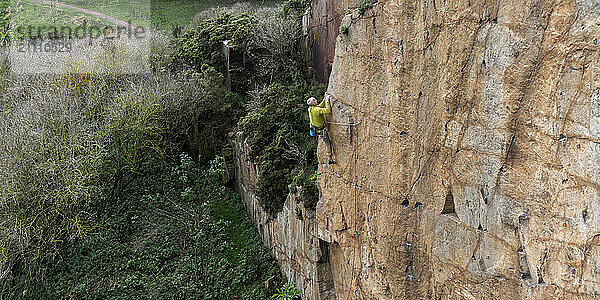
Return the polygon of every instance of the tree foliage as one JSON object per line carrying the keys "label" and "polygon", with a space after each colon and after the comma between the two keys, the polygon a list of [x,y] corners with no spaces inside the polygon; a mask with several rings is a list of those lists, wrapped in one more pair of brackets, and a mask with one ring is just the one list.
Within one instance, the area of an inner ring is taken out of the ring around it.
{"label": "tree foliage", "polygon": [[244,50],[256,26],[256,21],[252,17],[245,14],[234,15],[226,14],[222,14],[217,17],[203,20],[198,22],[182,35],[175,43],[175,52],[172,56],[172,67],[176,70],[200,70],[204,64],[220,69],[219,70],[223,68],[223,60],[221,56],[221,48],[226,40],[232,48]]}

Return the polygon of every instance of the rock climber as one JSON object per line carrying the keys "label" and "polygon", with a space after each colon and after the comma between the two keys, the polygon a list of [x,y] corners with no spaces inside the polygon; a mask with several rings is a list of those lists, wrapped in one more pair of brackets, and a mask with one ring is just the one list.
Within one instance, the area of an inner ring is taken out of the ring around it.
{"label": "rock climber", "polygon": [[335,162],[332,157],[332,146],[327,131],[325,127],[325,123],[324,114],[331,114],[331,102],[333,101],[333,97],[330,94],[326,93],[324,98],[320,104],[317,104],[317,98],[312,97],[307,100],[307,105],[309,105],[308,111],[310,123],[310,135],[313,136],[317,135],[322,138],[326,146],[327,154],[329,157],[329,164],[334,164]]}

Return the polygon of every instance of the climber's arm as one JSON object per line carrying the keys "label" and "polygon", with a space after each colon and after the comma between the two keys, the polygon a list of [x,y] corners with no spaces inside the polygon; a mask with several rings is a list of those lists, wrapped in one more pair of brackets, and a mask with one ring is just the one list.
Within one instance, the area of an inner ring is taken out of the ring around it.
{"label": "climber's arm", "polygon": [[325,108],[321,111],[321,114],[327,114],[331,113],[331,103],[329,99],[327,97],[326,99],[326,104]]}
{"label": "climber's arm", "polygon": [[316,106],[319,108],[324,108],[327,101],[326,102],[326,98],[324,98],[320,104]]}
{"label": "climber's arm", "polygon": [[330,97],[332,97],[328,94],[327,93],[323,101],[317,106],[312,108],[316,113],[321,115],[323,114],[327,114],[331,113],[331,104]]}
{"label": "climber's arm", "polygon": [[326,101],[326,104],[324,108],[322,107],[314,107],[312,108],[313,112],[314,112],[319,115],[327,114],[331,113],[331,105],[329,101]]}

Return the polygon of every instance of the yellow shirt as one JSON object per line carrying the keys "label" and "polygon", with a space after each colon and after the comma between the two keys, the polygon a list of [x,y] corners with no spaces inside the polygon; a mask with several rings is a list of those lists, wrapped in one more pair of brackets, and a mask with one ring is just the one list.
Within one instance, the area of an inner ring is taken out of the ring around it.
{"label": "yellow shirt", "polygon": [[328,114],[331,113],[331,106],[329,101],[327,101],[323,100],[319,105],[315,106],[310,106],[308,109],[309,116],[310,122],[311,125],[316,127],[321,128],[323,127],[325,123],[324,114]]}

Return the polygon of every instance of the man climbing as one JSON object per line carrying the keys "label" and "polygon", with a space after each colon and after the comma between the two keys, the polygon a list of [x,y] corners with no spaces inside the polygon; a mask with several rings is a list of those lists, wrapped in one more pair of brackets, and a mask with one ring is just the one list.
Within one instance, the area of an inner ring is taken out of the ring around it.
{"label": "man climbing", "polygon": [[327,154],[329,157],[329,164],[334,164],[335,162],[332,157],[332,148],[325,125],[324,114],[331,114],[331,102],[333,98],[330,94],[326,93],[324,99],[321,103],[317,105],[317,98],[312,97],[307,100],[307,105],[309,105],[308,111],[310,122],[310,135],[313,136],[317,135],[322,138],[326,146]]}

